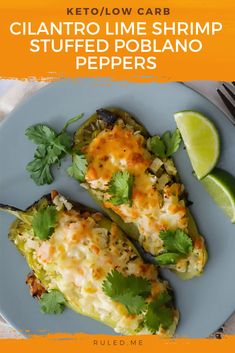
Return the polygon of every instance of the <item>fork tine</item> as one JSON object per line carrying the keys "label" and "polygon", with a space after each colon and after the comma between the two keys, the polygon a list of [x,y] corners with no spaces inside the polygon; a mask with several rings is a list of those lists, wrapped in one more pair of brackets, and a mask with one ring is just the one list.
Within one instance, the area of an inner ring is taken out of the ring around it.
{"label": "fork tine", "polygon": [[235,99],[235,95],[227,85],[223,84],[222,84],[225,89],[228,93],[233,99],[234,101]]}
{"label": "fork tine", "polygon": [[217,89],[217,91],[219,95],[223,101],[225,105],[233,117],[229,120],[235,125],[235,107],[230,101],[222,92],[220,89]]}

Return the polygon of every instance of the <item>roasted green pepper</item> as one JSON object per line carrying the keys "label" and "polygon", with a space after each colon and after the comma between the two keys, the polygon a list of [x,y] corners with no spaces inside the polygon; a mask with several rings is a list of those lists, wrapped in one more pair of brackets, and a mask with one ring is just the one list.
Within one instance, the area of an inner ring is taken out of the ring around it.
{"label": "roasted green pepper", "polygon": [[98,204],[121,229],[129,236],[137,240],[144,249],[155,257],[156,263],[160,266],[169,268],[183,279],[190,279],[202,273],[207,259],[207,253],[203,237],[199,235],[195,222],[186,205],[184,186],[180,183],[178,174],[171,158],[167,157],[156,157],[148,146],[150,136],[146,129],[129,114],[119,109],[98,109],[77,131],[74,138],[74,158],[81,158],[86,161],[86,166],[82,169],[82,178],[77,178]]}
{"label": "roasted green pepper", "polygon": [[[173,306],[167,282],[158,279],[155,266],[145,263],[134,246],[117,226],[117,225],[98,212],[68,201],[56,192],[51,192],[53,194],[45,196],[25,211],[20,210],[10,206],[0,205],[0,209],[11,213],[18,218],[12,225],[9,232],[9,238],[26,259],[27,263],[48,293],[55,291],[61,292],[65,299],[67,306],[79,313],[100,321],[111,327],[117,332],[124,334],[158,334],[162,336],[173,336],[178,320],[178,312]],[[139,283],[144,284],[146,288],[135,285]]]}

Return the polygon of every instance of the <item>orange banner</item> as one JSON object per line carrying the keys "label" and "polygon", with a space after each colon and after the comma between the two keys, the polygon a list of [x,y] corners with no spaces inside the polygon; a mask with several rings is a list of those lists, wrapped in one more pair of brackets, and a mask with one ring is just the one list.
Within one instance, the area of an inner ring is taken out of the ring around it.
{"label": "orange banner", "polygon": [[214,0],[199,0],[195,1],[183,0],[177,2],[170,0],[148,1],[120,0],[90,0],[86,2],[60,0],[60,1],[49,0],[45,1],[8,0],[1,4],[1,60],[0,77],[5,78],[31,78],[39,80],[52,80],[68,77],[107,77],[117,80],[130,80],[134,81],[155,80],[160,82],[208,79],[213,80],[232,80],[235,57],[234,39],[235,29],[234,13],[235,7],[235,2],[231,0],[220,1]]}
{"label": "orange banner", "polygon": [[169,340],[157,338],[156,336],[148,336],[116,337],[101,335],[90,335],[81,334],[77,335],[52,335],[45,337],[35,337],[28,340],[10,340],[8,339],[0,341],[0,347],[2,352],[7,353],[17,352],[18,353],[51,353],[55,352],[57,353],[64,352],[75,353],[79,352],[86,353],[124,353],[132,352],[139,353],[153,352],[155,351],[163,353],[189,353],[201,353],[208,352],[214,353],[233,352],[235,345],[235,337],[226,337],[222,340],[206,339],[185,339]]}

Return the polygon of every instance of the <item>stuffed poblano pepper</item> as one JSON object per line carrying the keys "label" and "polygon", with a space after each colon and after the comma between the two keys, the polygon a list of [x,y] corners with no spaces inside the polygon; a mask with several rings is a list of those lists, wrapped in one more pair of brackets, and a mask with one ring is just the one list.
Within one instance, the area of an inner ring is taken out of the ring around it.
{"label": "stuffed poblano pepper", "polygon": [[207,259],[207,254],[203,237],[199,235],[196,225],[186,205],[185,189],[178,176],[177,171],[170,156],[180,139],[178,130],[173,138],[168,131],[164,136],[165,146],[158,136],[151,137],[144,127],[126,112],[118,109],[99,109],[76,132],[74,142],[73,164],[69,170],[69,174],[74,177],[85,187],[95,200],[110,217],[114,221],[122,228],[127,235],[138,240],[141,246],[155,257],[156,263],[160,266],[169,268],[177,273],[182,279],[190,279],[202,273]]}
{"label": "stuffed poblano pepper", "polygon": [[158,334],[162,336],[172,336],[176,328],[178,320],[178,311],[174,308],[167,282],[158,279],[155,266],[144,262],[134,246],[117,226],[117,225],[98,212],[70,202],[56,192],[51,192],[53,194],[45,196],[25,211],[22,211],[10,206],[0,205],[0,209],[14,214],[18,219],[12,224],[9,234],[10,239],[26,259],[29,266],[34,272],[36,279],[31,274],[26,280],[31,286],[31,293],[36,296],[41,297],[40,304],[44,312],[48,312],[48,296],[50,296],[50,309],[55,313],[61,312],[63,303],[79,313],[100,321],[122,334]]}

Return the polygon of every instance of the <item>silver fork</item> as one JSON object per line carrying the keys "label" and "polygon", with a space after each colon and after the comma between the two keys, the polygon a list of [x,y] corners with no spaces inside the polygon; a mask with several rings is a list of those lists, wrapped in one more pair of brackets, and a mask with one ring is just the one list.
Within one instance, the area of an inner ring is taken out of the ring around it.
{"label": "silver fork", "polygon": [[221,88],[217,89],[217,92],[222,100],[228,111],[230,112],[231,116],[232,117],[228,116],[227,117],[231,123],[235,126],[235,85],[235,81],[230,82],[232,83],[223,83],[221,86]]}

